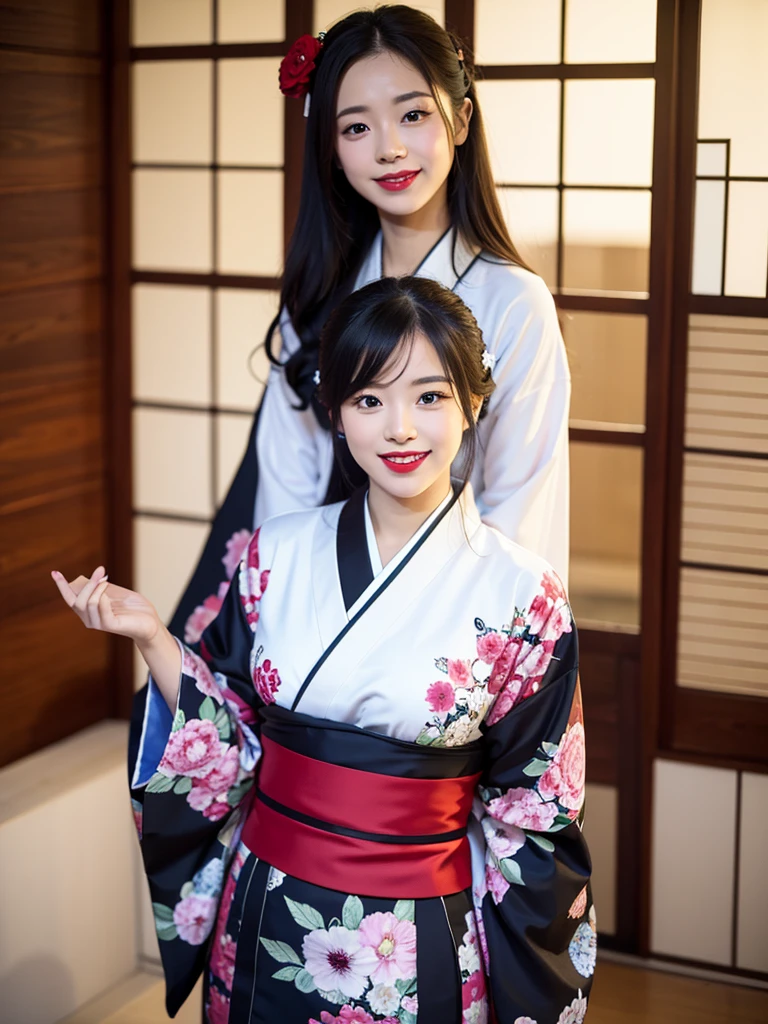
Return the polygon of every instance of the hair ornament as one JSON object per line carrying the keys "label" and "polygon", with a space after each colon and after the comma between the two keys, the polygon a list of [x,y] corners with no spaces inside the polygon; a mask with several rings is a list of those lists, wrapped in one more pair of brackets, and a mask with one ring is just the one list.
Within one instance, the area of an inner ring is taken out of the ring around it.
{"label": "hair ornament", "polygon": [[316,387],[320,387],[321,378],[319,369],[316,369],[313,375],[313,382]]}
{"label": "hair ornament", "polygon": [[318,60],[322,50],[325,33],[321,32],[317,38],[308,34],[300,36],[290,48],[281,62],[279,70],[279,86],[283,95],[295,98],[303,98],[309,96],[313,74],[316,69]]}
{"label": "hair ornament", "polygon": [[481,356],[483,368],[492,373],[496,362],[496,356],[485,347]]}

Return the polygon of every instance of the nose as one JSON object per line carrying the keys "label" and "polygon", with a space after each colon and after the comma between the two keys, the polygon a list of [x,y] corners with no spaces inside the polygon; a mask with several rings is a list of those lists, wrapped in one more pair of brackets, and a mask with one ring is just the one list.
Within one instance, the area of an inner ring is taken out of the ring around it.
{"label": "nose", "polygon": [[393,123],[384,130],[379,137],[378,142],[376,160],[381,164],[386,164],[391,163],[406,156],[408,151],[403,142],[397,125]]}
{"label": "nose", "polygon": [[389,416],[385,428],[385,434],[387,441],[402,444],[416,439],[417,431],[406,405],[401,406],[394,403],[390,405]]}

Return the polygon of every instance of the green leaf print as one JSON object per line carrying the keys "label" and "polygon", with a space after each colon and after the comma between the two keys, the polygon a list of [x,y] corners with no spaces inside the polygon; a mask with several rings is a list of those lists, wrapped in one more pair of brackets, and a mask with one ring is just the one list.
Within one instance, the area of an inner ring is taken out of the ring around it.
{"label": "green leaf print", "polygon": [[192,778],[182,776],[178,778],[173,787],[173,793],[180,795],[184,795],[191,791],[192,787]]}
{"label": "green leaf print", "polygon": [[253,778],[247,778],[236,786],[231,788],[227,794],[227,801],[230,806],[234,807],[238,805],[244,796],[253,785]]}
{"label": "green leaf print", "polygon": [[186,717],[184,711],[179,708],[175,714],[172,726],[172,732],[179,731],[186,724]]}
{"label": "green leaf print", "polygon": [[548,760],[535,759],[523,768],[523,774],[524,774],[530,777],[538,777],[544,774],[550,766],[550,761]]}
{"label": "green leaf print", "polygon": [[553,757],[559,748],[558,744],[554,743],[546,742],[541,743],[541,748],[549,757]]}
{"label": "green leaf print", "polygon": [[395,979],[395,985],[398,993],[401,997],[414,994],[417,988],[417,978],[416,977],[409,979]]}
{"label": "green leaf print", "polygon": [[171,941],[177,938],[178,936],[177,930],[174,924],[170,924],[162,927],[156,927],[156,933],[159,940],[166,941]]}
{"label": "green leaf print", "polygon": [[160,903],[153,903],[153,908],[156,932],[159,939],[165,941],[171,941],[177,938],[177,930],[173,920],[173,909]]}
{"label": "green leaf print", "polygon": [[214,724],[218,730],[221,741],[226,741],[230,738],[231,732],[231,722],[226,708],[219,708],[214,719]]}
{"label": "green leaf print", "polygon": [[284,963],[296,964],[303,968],[303,962],[300,957],[289,944],[279,940],[273,940],[261,937],[260,941],[270,955],[279,962]]}
{"label": "green leaf print", "polygon": [[[296,923],[307,930],[324,929],[325,927],[323,919],[319,912],[307,904],[295,902],[288,897],[284,896],[285,901],[292,916]],[[312,991],[315,989],[309,989],[308,991]]]}
{"label": "green leaf print", "polygon": [[500,869],[504,878],[512,884],[525,885],[522,876],[520,866],[513,859],[508,858],[500,860]]}
{"label": "green leaf print", "polygon": [[538,846],[548,852],[554,852],[556,846],[551,841],[544,837],[537,834],[526,833],[527,837]]}
{"label": "green leaf print", "polygon": [[359,897],[350,894],[345,901],[342,911],[342,922],[344,927],[352,931],[356,930],[359,926],[362,920],[364,912],[363,904]]}
{"label": "green leaf print", "polygon": [[298,990],[305,994],[310,993],[316,990],[316,985],[313,977],[306,969],[302,969],[297,974],[294,980],[294,984]]}
{"label": "green leaf print", "polygon": [[564,814],[559,813],[555,818],[550,830],[555,831],[562,829],[573,823],[571,818]]}
{"label": "green leaf print", "polygon": [[294,965],[290,965],[282,968],[273,974],[272,978],[276,980],[294,981],[297,975],[301,970],[302,968]]}
{"label": "green leaf print", "polygon": [[199,716],[201,719],[213,721],[215,720],[218,710],[216,704],[210,696],[206,696],[199,709]]}
{"label": "green leaf print", "polygon": [[160,903],[153,902],[153,911],[156,924],[165,924],[173,921],[173,909]]}
{"label": "green leaf print", "polygon": [[415,900],[398,900],[394,907],[394,913],[398,920],[405,921],[415,922]]}
{"label": "green leaf print", "polygon": [[194,883],[191,881],[187,881],[182,887],[180,891],[180,898],[184,899],[188,896],[194,893]]}
{"label": "green leaf print", "polygon": [[399,1011],[399,1018],[400,1024],[417,1024],[417,1016],[414,1014],[401,1008]]}
{"label": "green leaf print", "polygon": [[176,780],[177,776],[173,776],[169,777],[161,773],[156,772],[149,781],[146,788],[146,793],[164,793],[170,791],[173,787]]}

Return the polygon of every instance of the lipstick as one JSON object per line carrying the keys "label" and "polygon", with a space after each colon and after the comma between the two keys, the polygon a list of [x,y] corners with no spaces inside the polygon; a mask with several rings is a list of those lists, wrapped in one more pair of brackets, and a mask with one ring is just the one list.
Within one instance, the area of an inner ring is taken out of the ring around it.
{"label": "lipstick", "polygon": [[408,188],[412,183],[420,172],[420,170],[406,170],[395,173],[384,175],[374,180],[384,189],[388,191],[401,191]]}
{"label": "lipstick", "polygon": [[412,472],[418,468],[423,463],[430,453],[430,451],[415,452],[416,451],[407,451],[403,452],[390,452],[379,455],[379,457],[386,466],[394,472],[400,474]]}

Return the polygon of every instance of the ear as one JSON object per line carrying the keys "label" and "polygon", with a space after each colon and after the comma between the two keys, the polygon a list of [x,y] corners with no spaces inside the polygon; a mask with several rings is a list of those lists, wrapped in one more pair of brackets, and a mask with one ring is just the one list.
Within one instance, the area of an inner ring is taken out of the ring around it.
{"label": "ear", "polygon": [[461,108],[454,118],[454,145],[458,146],[463,144],[466,140],[468,136],[470,123],[473,111],[473,105],[472,101],[469,97],[465,97]]}

